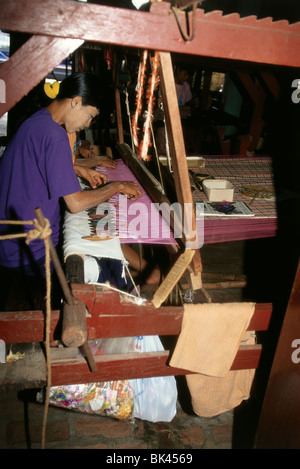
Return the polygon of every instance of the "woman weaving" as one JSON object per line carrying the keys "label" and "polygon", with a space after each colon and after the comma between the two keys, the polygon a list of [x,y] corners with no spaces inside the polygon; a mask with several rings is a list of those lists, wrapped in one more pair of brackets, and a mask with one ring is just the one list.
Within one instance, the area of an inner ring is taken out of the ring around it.
{"label": "woman weaving", "polygon": [[[52,231],[52,238],[54,245],[58,245],[60,226],[60,200],[63,200],[68,210],[73,214],[97,206],[117,193],[121,193],[132,199],[137,199],[143,194],[137,184],[125,181],[112,182],[90,191],[82,191],[73,166],[71,149],[67,133],[73,133],[89,126],[92,120],[98,115],[101,104],[101,88],[97,77],[88,73],[82,72],[68,77],[61,83],[57,97],[46,107],[38,111],[23,122],[10,142],[0,162],[0,220],[33,220],[35,216],[35,208],[40,207],[45,217],[49,220]],[[43,240],[33,240],[29,246],[15,239],[7,239],[0,242],[0,265],[11,270],[20,270],[32,276],[37,266],[44,275],[45,252]],[[0,225],[1,233],[8,232],[8,225]],[[29,231],[33,225],[24,225],[24,231]]]}

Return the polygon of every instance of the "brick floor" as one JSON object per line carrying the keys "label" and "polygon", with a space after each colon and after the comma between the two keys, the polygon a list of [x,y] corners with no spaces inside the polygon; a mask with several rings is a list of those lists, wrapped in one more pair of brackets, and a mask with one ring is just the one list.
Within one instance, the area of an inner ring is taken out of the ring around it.
{"label": "brick floor", "polygon": [[[229,412],[213,418],[207,419],[185,413],[179,404],[177,413],[172,422],[161,422],[153,423],[137,419],[119,421],[112,418],[85,414],[49,406],[46,431],[46,449],[113,449],[117,450],[130,449],[140,450],[147,449],[181,450],[192,449],[230,449],[232,445],[232,435],[233,413]],[[36,402],[23,400],[22,393],[9,392],[0,394],[0,449],[39,449],[41,445],[41,440],[44,406]]]}

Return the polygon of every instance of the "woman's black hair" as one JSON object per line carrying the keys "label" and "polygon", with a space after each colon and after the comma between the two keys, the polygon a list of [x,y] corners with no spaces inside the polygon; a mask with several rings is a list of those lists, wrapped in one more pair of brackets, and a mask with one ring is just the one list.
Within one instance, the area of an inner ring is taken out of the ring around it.
{"label": "woman's black hair", "polygon": [[[102,79],[95,75],[89,72],[78,72],[66,77],[60,84],[59,92],[56,99],[61,100],[78,96],[82,96],[82,105],[89,105],[97,108],[98,110],[103,108],[104,97],[107,96],[106,86]],[[26,119],[39,110],[49,105],[53,100],[46,95],[44,89],[44,81],[42,81],[20,101],[15,106],[11,112],[15,117],[10,119],[11,121],[10,125],[9,138],[13,135],[18,128]]]}
{"label": "woman's black hair", "polygon": [[59,92],[56,98],[58,100],[62,100],[68,98],[73,98],[76,96],[82,97],[82,105],[87,105],[95,107],[100,110],[103,98],[103,84],[100,78],[93,74],[89,72],[79,72],[69,76],[62,81],[60,85]]}

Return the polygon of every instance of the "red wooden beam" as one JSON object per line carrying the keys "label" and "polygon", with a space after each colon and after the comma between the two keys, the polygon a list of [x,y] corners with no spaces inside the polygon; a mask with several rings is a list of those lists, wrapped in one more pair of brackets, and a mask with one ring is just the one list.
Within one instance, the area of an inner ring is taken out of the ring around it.
{"label": "red wooden beam", "polygon": [[[40,342],[45,341],[45,312],[38,310],[36,311],[12,312],[0,312],[0,339],[4,340],[5,343],[17,344],[17,343]],[[59,311],[51,311],[50,340],[53,340],[53,334],[58,324],[60,313]]]}
{"label": "red wooden beam", "polygon": [[[127,379],[144,378],[158,376],[172,376],[193,374],[186,370],[169,366],[170,350],[158,352],[130,353],[115,355],[101,355],[94,357],[98,371],[91,373],[87,364],[83,358],[63,360],[59,360],[52,362],[51,371],[51,383],[53,386],[58,385],[64,385],[118,380]],[[236,356],[230,370],[251,369],[257,369],[261,353],[261,346],[257,345],[241,347]]]}
{"label": "red wooden beam", "polygon": [[[165,2],[156,2],[151,5],[151,12],[144,12],[64,0],[46,0],[42,2],[29,0],[0,0],[1,17],[0,22],[0,29],[69,38],[79,38],[85,40],[138,48],[182,53],[202,56],[294,67],[300,67],[300,23],[290,24],[286,21],[274,21],[270,18],[257,19],[254,15],[242,18],[237,14],[224,15],[219,11],[206,13],[202,10],[197,10],[195,25],[195,36],[193,40],[186,42],[181,35],[174,15],[170,10],[170,4]],[[183,24],[185,24],[185,12],[178,13]],[[189,15],[191,21],[192,11]]]}
{"label": "red wooden beam", "polygon": [[[139,352],[110,355],[99,355],[94,357],[97,365],[97,372],[91,372],[85,359],[79,355],[78,349],[68,348],[56,348],[51,350],[51,386],[97,382],[144,378],[158,376],[174,376],[192,374],[187,370],[170,367],[168,363],[171,355],[169,350],[164,351],[137,353]],[[22,389],[47,386],[47,377],[45,357],[40,344],[34,344],[26,350],[23,343],[20,349],[25,358],[3,368],[0,378],[0,388],[5,390],[14,389]],[[231,370],[254,369],[258,367],[261,351],[261,345],[241,346],[231,366]],[[15,354],[18,350],[16,344],[13,348]]]}
{"label": "red wooden beam", "polygon": [[[142,305],[138,305],[127,300],[125,296],[120,295],[116,292],[98,286],[83,284],[71,285],[74,296],[82,300],[86,305],[89,313],[87,317],[87,325],[88,339],[148,335],[176,335],[180,334],[183,315],[183,307],[163,306],[157,309],[148,301]],[[0,336],[6,343],[39,342],[44,341],[44,323],[45,319],[43,311],[29,311],[25,312],[0,312]],[[247,330],[268,330],[272,309],[272,304],[256,304],[255,312]],[[51,341],[58,324],[60,315],[59,311],[51,311]]]}
{"label": "red wooden beam", "polygon": [[10,109],[60,63],[84,42],[79,39],[69,39],[41,36],[33,36],[12,55],[9,60],[3,63],[0,68],[0,78],[5,83],[6,97],[5,102],[0,104],[0,116]]}
{"label": "red wooden beam", "polygon": [[[138,305],[128,300],[127,296],[100,286],[81,284],[72,284],[72,293],[86,303],[88,309],[87,318],[88,338],[131,337],[142,335],[169,335],[176,336],[180,333],[184,311],[183,307],[161,307],[157,309],[148,301],[142,305]],[[66,348],[64,349],[52,349],[55,353],[51,362],[51,385],[63,385],[124,379],[130,379],[157,376],[180,375],[191,374],[187,370],[170,367],[169,362],[172,350],[142,353],[126,353],[119,355],[98,355],[94,357],[97,367],[97,372],[91,372],[87,363],[74,349]],[[35,343],[44,341],[44,331],[45,319],[43,311],[27,311],[23,312],[0,312],[0,336],[5,342],[14,344],[30,342]],[[241,345],[230,370],[254,369],[258,367],[261,351],[261,345]],[[273,305],[267,304],[256,304],[255,312],[247,330],[268,330]],[[50,339],[52,340],[60,319],[60,311],[51,311],[51,332]],[[1,386],[15,385],[16,376],[9,374],[1,380]],[[34,386],[34,382],[27,379],[21,386]],[[42,387],[40,380],[37,385]]]}

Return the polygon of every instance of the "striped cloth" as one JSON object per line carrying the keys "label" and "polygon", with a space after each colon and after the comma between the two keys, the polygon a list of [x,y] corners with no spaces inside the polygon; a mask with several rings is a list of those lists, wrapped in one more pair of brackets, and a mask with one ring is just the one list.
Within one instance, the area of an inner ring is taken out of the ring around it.
{"label": "striped cloth", "polygon": [[228,373],[235,357],[242,338],[248,326],[255,309],[255,303],[208,303],[206,304],[185,304],[182,327],[175,350],[170,362],[170,366],[181,368],[198,373],[204,374],[209,376],[222,377]]}
{"label": "striped cloth", "polygon": [[[259,157],[215,156],[205,156],[205,168],[193,168],[194,174],[203,173],[208,174],[216,179],[225,179],[231,182],[234,187],[234,201],[240,201],[248,204],[252,201],[250,209],[254,212],[254,216],[248,217],[236,217],[232,214],[229,219],[226,215],[223,217],[205,217],[204,224],[204,244],[270,237],[276,236],[278,224],[277,223],[277,210],[275,196],[271,199],[257,198],[253,200],[249,197],[243,196],[240,192],[240,188],[246,185],[255,186],[262,186],[267,189],[274,190],[273,165],[271,157],[263,156]],[[198,190],[193,191],[193,199],[194,203],[200,203],[208,200],[206,195]]]}
{"label": "striped cloth", "polygon": [[201,417],[213,417],[225,412],[229,411],[240,405],[243,400],[249,399],[252,385],[255,373],[254,369],[245,370],[231,371],[224,378],[213,377],[197,374],[192,374],[186,376],[188,386],[191,397],[193,409],[196,414]]}
{"label": "striped cloth", "polygon": [[238,303],[216,304],[211,303],[207,304],[185,304],[182,328],[170,365],[176,367],[196,372],[186,376],[187,383],[191,396],[193,409],[196,414],[202,417],[212,417],[231,410],[239,405],[244,400],[249,398],[255,371],[255,369],[230,371],[231,366],[240,344],[246,345],[255,344],[255,333],[246,330],[253,314],[255,307],[255,303]]}
{"label": "striped cloth", "polygon": [[[272,164],[272,159],[269,157],[227,157],[206,157],[205,162],[205,168],[197,168],[192,170],[196,173],[206,173],[217,179],[224,179],[230,181],[234,187],[234,201],[240,201],[249,204],[253,198],[244,196],[239,192],[240,187],[245,185],[256,186],[263,186],[268,189],[274,190],[274,180]],[[255,218],[270,219],[276,219],[277,215],[276,202],[275,198],[270,199],[256,198],[251,205],[251,209],[255,214]],[[193,197],[194,202],[208,201],[203,192],[195,191]],[[234,218],[232,214],[231,220]]]}

